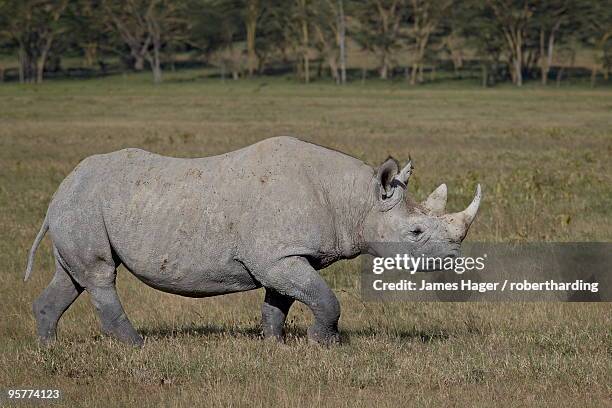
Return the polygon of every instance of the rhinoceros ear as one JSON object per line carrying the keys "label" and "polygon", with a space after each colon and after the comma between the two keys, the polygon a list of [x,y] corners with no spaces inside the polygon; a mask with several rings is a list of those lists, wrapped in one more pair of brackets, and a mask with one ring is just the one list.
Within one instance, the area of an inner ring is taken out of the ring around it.
{"label": "rhinoceros ear", "polygon": [[410,160],[400,172],[397,161],[390,157],[380,166],[377,172],[377,179],[378,183],[377,193],[381,211],[387,211],[394,207],[397,203],[401,201],[404,195],[413,168]]}
{"label": "rhinoceros ear", "polygon": [[399,165],[397,161],[393,158],[389,156],[382,165],[378,167],[377,172],[377,176],[378,183],[380,187],[379,195],[379,199],[384,199],[389,196],[390,196],[393,189],[392,185],[391,185],[394,178],[399,172]]}

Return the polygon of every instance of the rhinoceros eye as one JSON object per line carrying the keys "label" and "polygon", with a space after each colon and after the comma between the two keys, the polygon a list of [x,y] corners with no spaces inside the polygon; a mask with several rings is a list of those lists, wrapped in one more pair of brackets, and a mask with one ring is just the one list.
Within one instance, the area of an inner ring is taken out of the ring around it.
{"label": "rhinoceros eye", "polygon": [[420,227],[415,227],[410,231],[413,235],[417,236],[421,235],[423,233],[423,229]]}

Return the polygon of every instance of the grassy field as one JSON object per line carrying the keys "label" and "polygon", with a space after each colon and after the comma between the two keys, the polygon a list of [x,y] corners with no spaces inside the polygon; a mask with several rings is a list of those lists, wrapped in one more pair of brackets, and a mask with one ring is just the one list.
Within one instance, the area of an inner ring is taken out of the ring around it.
{"label": "grassy field", "polygon": [[462,209],[471,199],[476,182],[483,183],[485,196],[481,212],[467,239],[474,241],[610,241],[612,237],[612,90],[570,88],[482,89],[436,85],[415,88],[372,81],[340,88],[325,84],[300,85],[282,79],[229,82],[198,78],[197,72],[172,76],[162,86],[152,87],[148,75],[85,81],[50,82],[33,88],[10,84],[0,86],[0,308],[0,388],[60,388],[63,406],[165,405],[170,406],[461,406],[609,406],[612,395],[612,306],[608,304],[494,304],[362,303],[359,298],[359,261],[339,263],[322,272],[339,297],[344,312],[340,321],[343,344],[328,349],[310,345],[304,335],[312,316],[299,304],[290,311],[287,344],[279,345],[260,339],[259,312],[263,291],[196,300],[155,292],[121,269],[117,286],[128,315],[147,340],[144,349],[134,349],[100,335],[96,318],[86,294],[82,295],[60,321],[58,344],[46,350],[37,345],[30,305],[50,280],[53,267],[48,238],[40,248],[32,280],[22,283],[27,252],[41,223],[50,198],[62,179],[86,156],[132,146],[164,154],[187,157],[204,156],[228,151],[270,136],[288,134],[344,151],[376,166],[390,154],[403,161],[411,154],[417,167],[410,188],[419,200],[443,181],[449,185],[449,209]]}

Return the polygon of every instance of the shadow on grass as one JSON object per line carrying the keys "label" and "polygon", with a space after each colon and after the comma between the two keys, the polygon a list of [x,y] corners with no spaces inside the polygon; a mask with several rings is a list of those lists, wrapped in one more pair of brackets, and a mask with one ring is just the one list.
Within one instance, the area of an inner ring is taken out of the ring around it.
{"label": "shadow on grass", "polygon": [[[185,336],[194,337],[238,337],[254,339],[263,339],[262,329],[258,326],[250,327],[244,327],[226,326],[211,324],[205,325],[191,325],[180,327],[159,327],[155,328],[141,329],[140,332],[144,337],[156,339],[161,339],[176,338]],[[451,337],[447,332],[439,330],[435,331],[419,330],[415,328],[409,329],[402,329],[386,330],[383,328],[365,327],[357,329],[349,329],[341,330],[341,343],[350,344],[352,339],[359,338],[379,337],[383,336],[402,342],[412,342],[431,343],[445,341]],[[285,336],[287,340],[292,339],[307,338],[307,332],[306,328],[290,325],[285,330]]]}
{"label": "shadow on grass", "polygon": [[258,327],[239,327],[223,326],[211,324],[205,325],[191,325],[180,327],[164,327],[148,328],[139,330],[140,334],[148,338],[161,339],[174,338],[186,336],[207,337],[229,336],[233,337],[262,338],[261,329]]}
{"label": "shadow on grass", "polygon": [[433,330],[420,330],[416,328],[406,329],[391,329],[368,327],[363,327],[365,328],[342,330],[341,335],[343,341],[350,342],[353,337],[360,338],[385,336],[396,340],[400,342],[413,342],[430,343],[446,341],[450,338],[450,334],[442,330],[431,331]]}

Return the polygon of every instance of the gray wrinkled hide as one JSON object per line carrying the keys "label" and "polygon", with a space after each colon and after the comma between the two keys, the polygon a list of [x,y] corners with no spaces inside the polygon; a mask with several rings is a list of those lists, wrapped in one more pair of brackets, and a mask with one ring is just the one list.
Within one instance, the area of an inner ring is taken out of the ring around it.
{"label": "gray wrinkled hide", "polygon": [[[422,208],[403,199],[390,210],[379,211],[379,202],[386,183],[374,169],[353,157],[289,137],[279,137],[266,140],[236,151],[213,157],[192,159],[170,158],[137,149],[128,149],[87,158],[63,181],[50,204],[45,222],[31,255],[47,227],[52,240],[56,259],[56,276],[34,305],[39,335],[44,341],[54,340],[57,321],[83,289],[90,294],[104,331],[124,341],[141,345],[142,339],[126,317],[115,290],[116,267],[121,263],[143,282],[162,291],[193,297],[205,297],[266,287],[266,299],[262,310],[264,335],[281,339],[285,317],[294,299],[308,305],[316,318],[308,337],[320,343],[338,342],[337,326],[340,310],[336,297],[316,271],[340,259],[351,258],[374,249],[366,247],[366,242],[410,240],[421,253],[453,254],[468,230],[456,232],[444,218],[431,216]],[[434,237],[430,248],[407,235],[413,234],[410,226],[416,222],[423,228],[430,228]]]}

